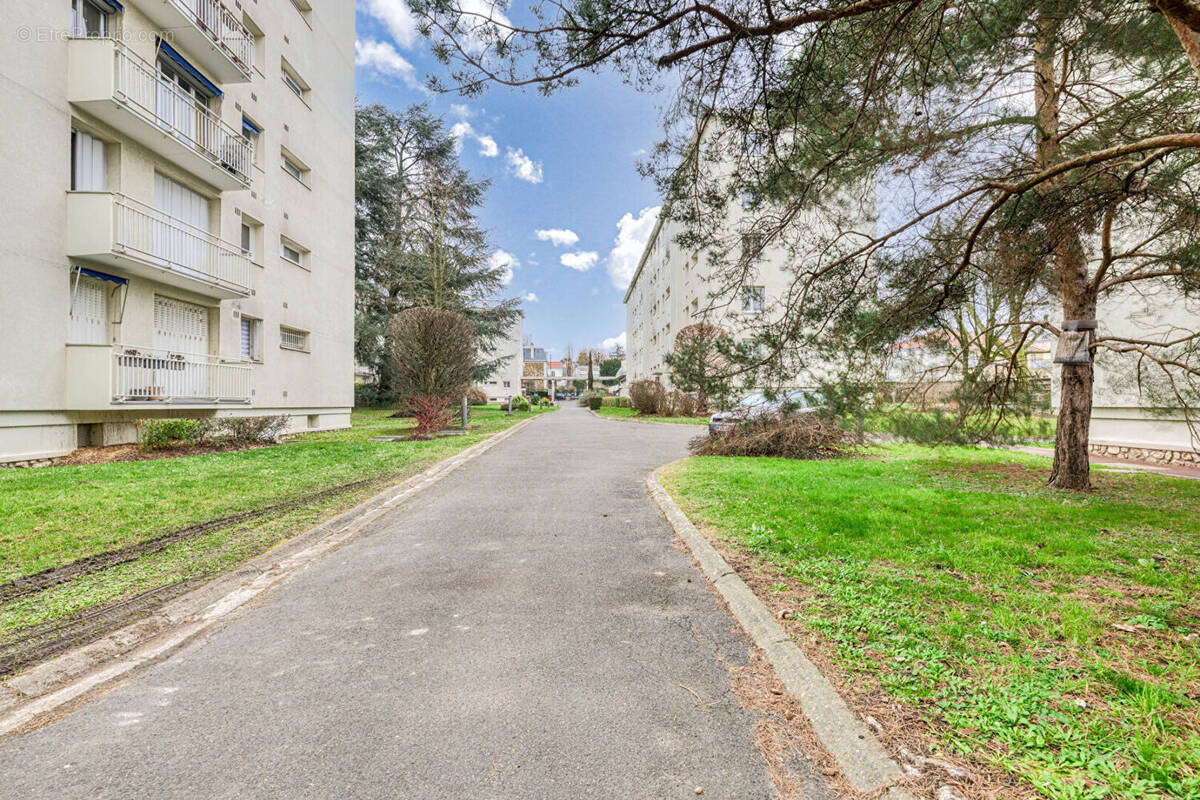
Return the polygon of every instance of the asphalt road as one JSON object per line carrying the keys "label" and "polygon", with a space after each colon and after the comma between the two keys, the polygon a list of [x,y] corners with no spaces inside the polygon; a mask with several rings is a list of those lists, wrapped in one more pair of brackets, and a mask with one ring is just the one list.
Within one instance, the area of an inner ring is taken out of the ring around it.
{"label": "asphalt road", "polygon": [[474,798],[493,800],[613,798],[694,798],[698,786],[707,798],[773,798],[764,760],[753,745],[755,715],[737,705],[726,664],[745,664],[748,648],[686,557],[677,551],[643,486],[651,468],[684,455],[692,426],[642,425],[601,420],[571,406],[544,417],[380,520],[361,535],[198,642],[55,723],[0,747],[0,797],[7,798]]}

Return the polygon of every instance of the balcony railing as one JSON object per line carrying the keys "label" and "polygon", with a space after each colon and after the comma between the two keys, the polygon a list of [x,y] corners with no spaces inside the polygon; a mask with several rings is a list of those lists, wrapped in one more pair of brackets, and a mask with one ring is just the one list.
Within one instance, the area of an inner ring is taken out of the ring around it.
{"label": "balcony railing", "polygon": [[252,63],[254,43],[253,35],[225,5],[217,0],[168,0],[188,17],[196,27],[206,34],[223,53],[236,64],[239,70],[249,77]]}
{"label": "balcony railing", "polygon": [[251,263],[248,253],[208,232],[123,195],[116,194],[113,201],[114,247],[123,254],[132,255],[151,264],[203,281],[249,293]]}
{"label": "balcony railing", "polygon": [[239,132],[223,121],[201,101],[183,91],[177,84],[163,79],[154,65],[141,58],[119,42],[114,42],[114,97],[136,114],[193,149],[214,165],[228,172],[246,187],[251,182],[252,146]]}
{"label": "balcony railing", "polygon": [[112,399],[114,403],[135,402],[139,403],[190,404],[232,403],[249,404],[251,400],[251,365],[243,363],[228,363],[213,355],[178,353],[159,348],[123,345],[113,347]]}

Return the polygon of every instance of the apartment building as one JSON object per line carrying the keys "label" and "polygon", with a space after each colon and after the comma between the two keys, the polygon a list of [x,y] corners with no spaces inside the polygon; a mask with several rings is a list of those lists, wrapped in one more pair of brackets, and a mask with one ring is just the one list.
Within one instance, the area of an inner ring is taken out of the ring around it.
{"label": "apartment building", "polygon": [[[627,380],[657,379],[670,387],[670,369],[664,357],[673,351],[677,333],[686,326],[701,322],[715,325],[737,339],[775,312],[775,304],[786,292],[793,277],[788,269],[789,261],[786,253],[769,247],[761,249],[754,267],[752,280],[740,287],[735,297],[716,296],[705,253],[679,247],[676,238],[680,232],[680,223],[667,219],[665,212],[660,217],[648,240],[632,280],[624,296],[627,340],[626,355],[622,368]],[[814,386],[826,366],[814,363],[799,370],[788,382],[792,387]],[[745,211],[744,204],[729,209],[729,227],[734,231]]]}
{"label": "apartment building", "polygon": [[354,7],[336,0],[7,0],[0,11],[0,110],[3,114],[0,238],[0,462],[30,461],[62,455],[82,445],[131,441],[136,419],[147,417],[288,414],[293,430],[348,426],[353,384]]}
{"label": "apartment building", "polygon": [[523,375],[523,322],[519,319],[510,330],[508,335],[490,354],[491,358],[507,357],[507,359],[497,371],[478,387],[488,395],[489,403],[506,403],[512,397],[521,395],[521,382]]}

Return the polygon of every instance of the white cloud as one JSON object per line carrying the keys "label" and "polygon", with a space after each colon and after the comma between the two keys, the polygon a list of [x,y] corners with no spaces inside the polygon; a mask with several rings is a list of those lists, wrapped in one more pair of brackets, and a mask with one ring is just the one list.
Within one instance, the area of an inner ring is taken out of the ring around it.
{"label": "white cloud", "polygon": [[500,5],[494,0],[460,0],[458,5],[461,12],[457,24],[462,34],[462,46],[469,52],[480,53],[499,36],[503,36],[505,28],[511,28],[512,24],[508,17],[500,10]]}
{"label": "white cloud", "polygon": [[521,148],[515,150],[509,146],[506,156],[507,162],[513,175],[518,178],[536,184],[542,183],[543,175],[541,162],[535,162],[524,154]]}
{"label": "white cloud", "polygon": [[614,286],[622,290],[626,289],[631,281],[646,245],[657,221],[661,206],[642,208],[637,217],[627,212],[617,223],[618,233],[614,240],[614,247],[608,256],[607,270]]}
{"label": "white cloud", "polygon": [[406,0],[360,0],[360,5],[366,13],[383,23],[391,35],[401,47],[407,49],[412,47],[415,43],[419,34],[417,22],[410,9]]}
{"label": "white cloud", "polygon": [[490,255],[488,262],[489,267],[493,269],[502,269],[503,273],[501,279],[502,285],[508,285],[511,281],[513,277],[513,269],[521,264],[519,260],[511,254],[501,249],[498,249]]}
{"label": "white cloud", "polygon": [[465,104],[452,104],[450,107],[452,113],[462,119],[468,119],[474,116],[476,112]]}
{"label": "white cloud", "polygon": [[385,77],[398,78],[411,88],[422,88],[419,83],[413,65],[400,55],[393,45],[388,42],[367,39],[355,41],[355,65]]}
{"label": "white cloud", "polygon": [[617,336],[604,339],[601,345],[603,350],[608,351],[619,345],[624,350],[626,347],[627,335],[625,331],[623,331]]}
{"label": "white cloud", "polygon": [[496,157],[499,151],[497,143],[491,136],[479,134],[468,121],[460,121],[453,124],[449,130],[450,137],[460,141],[460,147],[462,138],[469,136],[475,139],[480,145],[479,155],[486,157]]}
{"label": "white cloud", "polygon": [[526,302],[535,303],[539,301],[538,297],[534,292],[530,292],[522,295],[522,300]]}
{"label": "white cloud", "polygon": [[565,253],[560,257],[561,264],[577,271],[586,271],[592,268],[597,262],[599,257],[597,252],[592,251]]}
{"label": "white cloud", "polygon": [[476,138],[480,146],[479,155],[490,158],[498,156],[499,150],[497,143],[491,136],[485,135],[481,135]]}
{"label": "white cloud", "polygon": [[555,246],[570,246],[576,244],[579,240],[579,236],[574,232],[569,229],[540,229],[535,232],[538,239],[542,241],[550,241]]}

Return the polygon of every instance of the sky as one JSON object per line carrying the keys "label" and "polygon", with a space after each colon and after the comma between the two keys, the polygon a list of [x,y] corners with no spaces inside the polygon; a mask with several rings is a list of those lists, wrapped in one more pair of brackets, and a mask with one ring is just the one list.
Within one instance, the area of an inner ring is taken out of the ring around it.
{"label": "sky", "polygon": [[360,104],[379,103],[397,109],[426,102],[461,142],[461,163],[474,175],[492,182],[479,220],[491,236],[494,262],[512,268],[505,296],[522,298],[525,337],[560,358],[567,346],[609,348],[618,341],[624,344],[625,314],[622,297],[661,206],[654,184],[637,173],[637,161],[660,138],[659,97],[634,90],[612,74],[584,75],[579,85],[546,97],[535,91],[493,86],[480,97],[466,99],[454,94],[431,94],[423,88],[426,75],[444,71],[419,33],[404,0],[357,0],[357,93]]}

